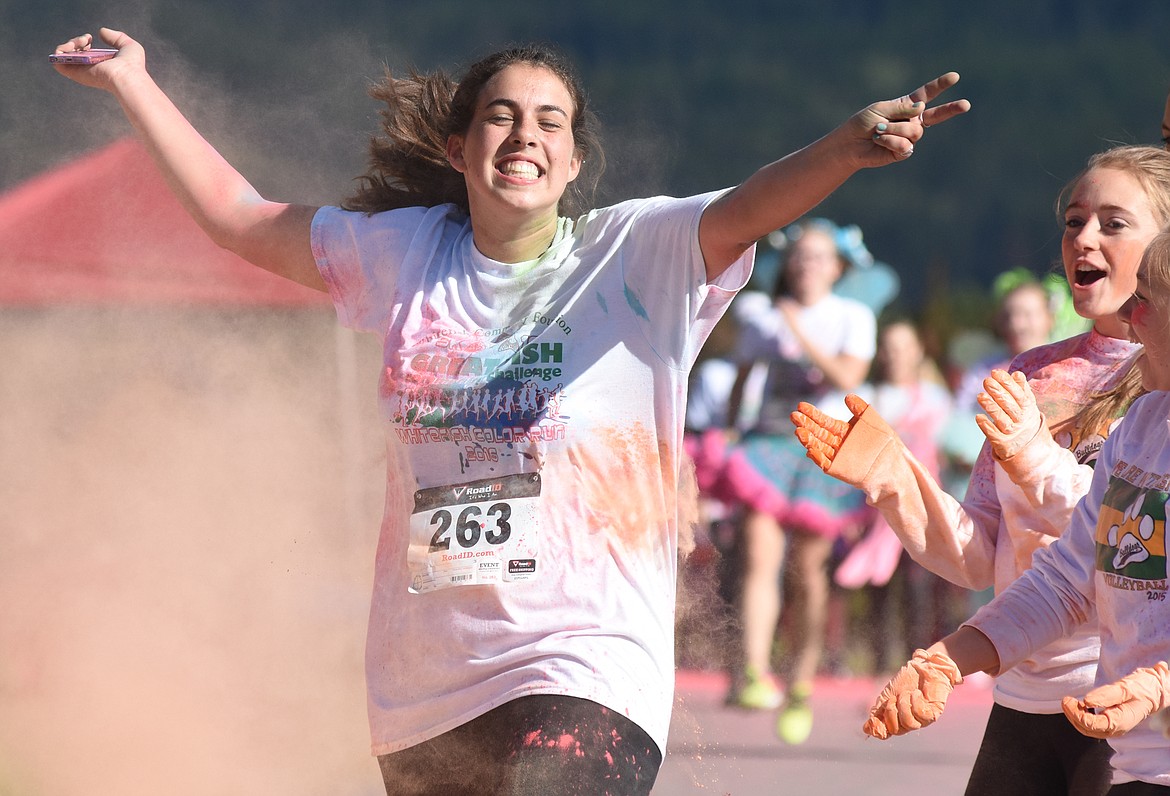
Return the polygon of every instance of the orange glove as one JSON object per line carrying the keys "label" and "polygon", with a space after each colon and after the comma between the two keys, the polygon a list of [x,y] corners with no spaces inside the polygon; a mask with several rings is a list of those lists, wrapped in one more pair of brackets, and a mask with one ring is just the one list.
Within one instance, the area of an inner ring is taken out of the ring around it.
{"label": "orange glove", "polygon": [[807,402],[799,402],[797,411],[790,414],[790,419],[797,428],[795,433],[798,439],[806,449],[808,457],[824,470],[828,472],[847,435],[856,423],[859,417],[868,407],[867,402],[856,394],[848,394],[845,398],[845,403],[854,417],[848,422],[831,417]]}
{"label": "orange glove", "polygon": [[1024,374],[1018,371],[1010,374],[1001,369],[993,369],[990,376],[983,382],[984,391],[976,399],[987,415],[977,415],[976,422],[987,438],[997,459],[1002,461],[1009,459],[1018,453],[1032,440],[1045,424]]}
{"label": "orange glove", "polygon": [[1062,699],[1062,708],[1069,721],[1083,734],[1094,738],[1103,739],[1123,735],[1155,712],[1170,706],[1170,668],[1165,661],[1150,667],[1143,667],[1113,683],[1094,688],[1080,701],[1070,696]]}
{"label": "orange glove", "polygon": [[890,680],[877,699],[862,729],[869,736],[883,740],[892,735],[902,735],[933,723],[942,713],[947,698],[955,686],[963,681],[957,665],[949,656],[940,652],[930,653],[918,648],[907,664]]}

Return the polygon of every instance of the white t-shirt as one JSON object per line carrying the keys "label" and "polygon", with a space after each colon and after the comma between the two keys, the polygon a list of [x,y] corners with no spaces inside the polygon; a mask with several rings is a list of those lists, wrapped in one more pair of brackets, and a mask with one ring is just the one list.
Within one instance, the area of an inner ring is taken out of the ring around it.
{"label": "white t-shirt", "polygon": [[[1170,490],[1170,392],[1155,392],[1137,399],[1101,448],[1088,494],[1078,503],[1067,531],[1051,545],[1036,552],[1030,568],[967,623],[981,630],[994,644],[1003,668],[1016,666],[1036,650],[1073,633],[1096,612],[1101,646],[1095,681],[1097,685],[1113,682],[1137,669],[1170,659],[1170,600],[1167,596],[1166,508]],[[1170,743],[1145,721],[1125,735],[1111,739],[1115,783],[1136,779],[1170,787]]]}
{"label": "white t-shirt", "polygon": [[[772,302],[755,312],[742,311],[737,315],[743,327],[736,348],[736,358],[739,363],[764,362],[768,367],[757,427],[763,433],[790,435],[792,430],[789,415],[801,400],[811,401],[828,414],[846,419],[851,416],[843,402],[845,393],[830,387],[821,371],[813,365],[779,310]],[[864,360],[872,360],[876,347],[876,320],[873,312],[860,302],[831,293],[813,305],[800,307],[797,314],[800,326],[828,356],[846,354]]]}
{"label": "white t-shirt", "polygon": [[659,198],[627,202],[561,223],[555,240],[539,260],[515,265],[491,261],[474,247],[469,220],[452,206],[404,209],[369,215],[325,207],[313,218],[312,247],[343,324],[383,336],[384,368],[378,389],[388,438],[387,497],[378,549],[366,658],[372,752],[382,755],[423,742],[515,698],[540,693],[588,698],[632,719],[664,749],[673,697],[673,625],[679,524],[692,507],[679,497],[680,456],[688,372],[713,325],[751,273],[752,250],[708,286],[697,231],[702,211],[717,193],[683,199]]}

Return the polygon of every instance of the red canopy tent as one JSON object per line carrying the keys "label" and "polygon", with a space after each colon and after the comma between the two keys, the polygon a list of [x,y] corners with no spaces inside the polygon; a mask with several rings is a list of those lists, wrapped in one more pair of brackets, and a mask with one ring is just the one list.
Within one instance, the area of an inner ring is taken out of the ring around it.
{"label": "red canopy tent", "polygon": [[214,244],[196,225],[170,191],[140,143],[128,137],[25,182],[0,197],[0,305],[127,304],[314,306],[328,305],[327,296],[260,270]]}
{"label": "red canopy tent", "polygon": [[[64,165],[33,177],[0,196],[0,307],[21,307],[26,309],[155,307],[245,311],[306,310],[314,318],[333,318],[332,304],[328,295],[271,274],[219,247],[200,229],[172,193],[143,146],[133,137],[123,138]],[[334,323],[335,385],[342,406],[341,431],[346,467],[355,470],[360,431],[356,418],[358,399],[358,356],[354,334]],[[356,497],[349,495],[347,510],[352,518]],[[289,334],[296,336],[305,332],[290,328]]]}
{"label": "red canopy tent", "polygon": [[[254,782],[335,792],[369,792],[370,769],[349,762],[365,745],[360,651],[370,586],[357,574],[369,570],[385,480],[377,464],[384,448],[375,413],[373,384],[358,383],[359,359],[371,383],[380,371],[376,340],[359,352],[355,333],[338,325],[327,295],[276,277],[217,247],[188,217],[137,140],[120,140],[0,193],[0,501],[5,511],[0,547],[0,715],[0,791],[141,794],[172,791],[174,771],[195,761],[201,775],[186,790],[212,793]],[[63,726],[86,740],[70,748],[76,767],[49,764]],[[318,733],[288,733],[302,721],[324,731],[325,749]]]}

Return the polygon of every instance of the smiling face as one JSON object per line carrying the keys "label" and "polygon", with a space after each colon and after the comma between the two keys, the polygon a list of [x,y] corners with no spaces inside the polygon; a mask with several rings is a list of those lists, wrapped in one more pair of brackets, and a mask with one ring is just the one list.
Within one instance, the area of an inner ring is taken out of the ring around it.
{"label": "smiling face", "polygon": [[570,93],[560,78],[544,67],[519,62],[502,69],[483,85],[478,97],[473,117],[466,133],[450,136],[447,146],[448,161],[465,177],[473,222],[497,219],[510,224],[555,224],[558,204],[566,187],[579,173],[581,160],[575,146],[572,125],[575,109]]}
{"label": "smiling face", "polygon": [[1072,190],[1064,218],[1065,226],[1062,242],[1062,252],[1065,274],[1071,288],[1074,307],[1078,314],[1093,321],[1098,331],[1109,336],[1123,338],[1127,336],[1124,322],[1115,315],[1134,290],[1138,266],[1145,247],[1159,231],[1160,225],[1143,187],[1136,178],[1121,170],[1109,168],[1098,168],[1088,171]]}

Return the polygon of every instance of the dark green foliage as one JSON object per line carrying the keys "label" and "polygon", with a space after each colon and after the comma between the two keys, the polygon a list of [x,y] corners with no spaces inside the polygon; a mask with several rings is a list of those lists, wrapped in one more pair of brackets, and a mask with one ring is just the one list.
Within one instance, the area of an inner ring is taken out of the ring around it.
{"label": "dark green foliage", "polygon": [[[956,96],[972,99],[974,112],[931,133],[911,162],[859,175],[817,211],[863,228],[871,251],[903,273],[903,305],[937,304],[937,291],[987,286],[995,274],[1018,265],[1044,272],[1060,252],[1052,199],[1088,155],[1112,143],[1157,143],[1170,77],[1170,4],[1157,0],[1113,4],[1078,0],[960,4],[905,0],[580,1],[569,3],[354,0],[343,4],[288,1],[189,0],[183,3],[111,2],[100,15],[79,0],[37,3],[0,0],[1,69],[8,87],[0,97],[0,189],[128,131],[113,104],[58,79],[42,61],[53,45],[74,32],[119,25],[146,42],[153,72],[204,132],[263,189],[284,198],[333,203],[350,191],[350,179],[363,169],[366,136],[376,122],[376,108],[363,91],[386,62],[392,67],[444,68],[456,74],[477,56],[511,42],[536,39],[557,44],[577,62],[602,120],[610,166],[601,197],[607,201],[647,193],[687,194],[735,184],[757,167],[810,141],[871,100],[893,97],[950,68],[964,75]],[[46,126],[76,113],[97,119],[91,130],[46,132]]]}

